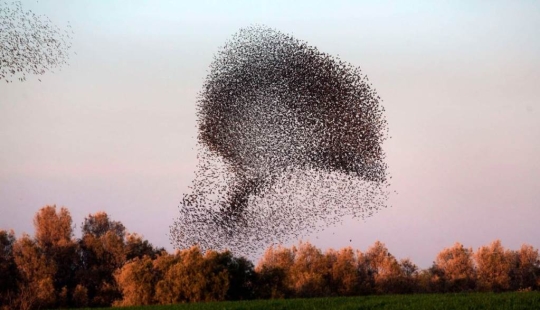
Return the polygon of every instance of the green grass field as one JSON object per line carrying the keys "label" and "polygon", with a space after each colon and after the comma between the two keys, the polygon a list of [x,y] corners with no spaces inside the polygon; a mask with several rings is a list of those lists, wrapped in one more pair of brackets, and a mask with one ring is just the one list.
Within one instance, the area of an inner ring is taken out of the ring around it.
{"label": "green grass field", "polygon": [[435,310],[466,309],[470,310],[485,309],[522,309],[527,310],[540,309],[540,292],[517,292],[515,293],[503,293],[499,294],[491,293],[449,294],[396,295],[352,297],[321,298],[305,299],[267,300],[201,303],[160,306],[128,307],[122,309],[167,310],[179,309],[200,310],[216,310],[235,309],[239,310],[270,309],[392,309],[426,309]]}

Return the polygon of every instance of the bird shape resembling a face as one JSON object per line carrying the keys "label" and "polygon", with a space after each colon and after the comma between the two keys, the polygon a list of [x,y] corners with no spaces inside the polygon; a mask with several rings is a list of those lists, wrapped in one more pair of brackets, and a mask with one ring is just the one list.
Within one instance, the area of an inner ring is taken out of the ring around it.
{"label": "bird shape resembling a face", "polygon": [[[198,100],[198,140],[207,157],[219,158],[226,167],[228,182],[224,195],[218,200],[219,212],[211,214],[217,226],[223,226],[236,237],[239,229],[255,222],[282,230],[282,234],[293,234],[301,228],[283,226],[283,218],[291,215],[293,207],[303,202],[292,199],[302,186],[304,195],[309,195],[314,190],[326,193],[324,200],[312,201],[307,211],[316,219],[325,219],[326,210],[336,202],[332,189],[337,183],[330,180],[332,175],[339,175],[343,182],[340,188],[352,188],[347,183],[361,182],[379,186],[387,182],[387,170],[381,145],[386,138],[387,127],[379,97],[358,68],[322,52],[290,36],[263,26],[253,26],[240,30],[223,48],[214,60]],[[290,205],[289,209],[267,207],[254,213],[250,205],[272,193]],[[209,192],[214,183],[207,180],[194,183],[194,192]],[[281,220],[271,225],[259,216],[265,210],[272,210],[271,216]],[[315,172],[316,177],[309,180],[298,176],[297,171]],[[309,188],[315,179],[320,183],[318,189]],[[206,198],[191,194],[192,199],[202,202]],[[304,227],[301,223],[293,221],[296,227]],[[346,203],[340,202],[340,208],[346,208]],[[375,199],[367,193],[366,200]],[[202,175],[208,175],[207,171],[198,171]],[[209,169],[202,164],[199,169]]]}
{"label": "bird shape resembling a face", "polygon": [[[199,139],[207,147],[221,156],[232,166],[235,173],[249,180],[245,189],[254,191],[258,188],[253,183],[263,183],[272,175],[292,166],[330,171],[335,170],[373,181],[384,182],[386,177],[381,144],[385,137],[385,124],[375,91],[366,83],[367,77],[362,76],[359,69],[335,59],[284,34],[262,27],[253,27],[241,31],[237,37],[227,45],[213,65],[199,102]],[[232,199],[231,207],[241,202]]]}

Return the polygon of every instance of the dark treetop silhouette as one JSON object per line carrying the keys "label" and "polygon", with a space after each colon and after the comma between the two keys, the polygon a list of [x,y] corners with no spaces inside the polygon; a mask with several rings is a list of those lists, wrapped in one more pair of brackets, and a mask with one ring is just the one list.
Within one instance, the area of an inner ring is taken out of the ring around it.
{"label": "dark treetop silhouette", "polygon": [[64,31],[54,24],[48,17],[36,14],[29,10],[24,10],[20,2],[10,2],[0,1],[0,80],[4,80],[8,83],[13,82],[14,78],[22,82],[26,80],[26,74],[32,74],[41,75],[50,70],[61,67],[67,63],[71,46],[71,36],[72,32],[70,24]]}
{"label": "dark treetop silhouette", "polygon": [[197,243],[203,248],[227,248],[246,253],[256,251],[269,243],[278,242],[339,222],[345,215],[367,217],[386,203],[388,174],[381,145],[387,136],[387,128],[379,98],[360,69],[316,49],[290,36],[263,26],[253,26],[240,30],[220,51],[214,60],[198,100],[198,166],[190,193],[185,195],[180,206],[180,215],[171,228],[171,241],[180,249]]}

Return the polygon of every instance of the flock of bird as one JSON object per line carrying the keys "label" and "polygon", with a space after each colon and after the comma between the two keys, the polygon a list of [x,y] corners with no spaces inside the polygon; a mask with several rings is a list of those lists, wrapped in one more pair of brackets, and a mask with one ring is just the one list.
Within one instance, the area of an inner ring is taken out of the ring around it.
{"label": "flock of bird", "polygon": [[190,192],[184,195],[179,207],[180,214],[171,227],[171,241],[176,248],[184,248],[197,244],[203,249],[227,249],[243,254],[254,254],[270,244],[285,242],[341,222],[345,216],[365,218],[387,205],[389,177],[382,144],[387,137],[388,129],[380,99],[359,68],[322,52],[302,41],[268,27],[256,25],[239,30],[215,56],[197,102],[198,144],[198,164]]}
{"label": "flock of bird", "polygon": [[69,23],[66,29],[62,29],[56,25],[47,17],[43,15],[37,15],[31,11],[23,8],[21,2],[12,2],[0,1],[0,79],[11,84],[14,80],[25,81],[28,74],[42,75],[46,72],[66,65],[69,58],[69,51],[72,45],[72,31]]}

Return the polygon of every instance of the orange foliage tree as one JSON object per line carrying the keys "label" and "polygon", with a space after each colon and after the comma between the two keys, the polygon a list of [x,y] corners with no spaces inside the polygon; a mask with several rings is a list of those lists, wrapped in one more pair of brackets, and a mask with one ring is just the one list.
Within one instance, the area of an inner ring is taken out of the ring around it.
{"label": "orange foliage tree", "polygon": [[280,246],[275,247],[271,246],[265,251],[255,270],[258,276],[258,282],[257,295],[261,298],[280,298],[291,297],[293,290],[293,285],[291,277],[291,270],[294,263],[296,248],[290,249]]}
{"label": "orange foliage tree", "polygon": [[289,270],[292,287],[298,297],[315,297],[324,296],[329,294],[328,285],[330,271],[326,262],[326,258],[318,248],[308,242],[304,243],[301,242],[296,250],[293,263]]}
{"label": "orange foliage tree", "polygon": [[351,247],[347,247],[337,251],[330,249],[325,254],[327,263],[329,264],[329,289],[331,290],[331,294],[337,296],[351,296],[359,293],[360,285],[360,276],[358,270],[358,262],[355,253]]}
{"label": "orange foliage tree", "polygon": [[216,301],[223,300],[228,289],[229,282],[227,269],[222,266],[218,266],[213,263],[218,253],[209,250],[204,256],[198,247],[193,247],[190,249],[177,252],[177,258],[169,263],[163,274],[163,278],[156,283],[155,296],[157,302],[161,304],[169,304],[185,302],[210,301]]}
{"label": "orange foliage tree", "polygon": [[56,265],[48,259],[42,249],[40,249],[35,241],[29,236],[25,234],[13,244],[14,259],[21,277],[19,284],[19,294],[18,307],[21,309],[31,309],[39,307],[55,307],[56,298],[54,284],[54,276],[57,270]]}
{"label": "orange foliage tree", "polygon": [[510,251],[505,250],[500,241],[501,240],[495,240],[488,246],[480,247],[475,254],[475,259],[477,270],[477,283],[480,290],[487,291],[495,291],[495,292],[507,290],[510,288],[510,277],[512,257]]}
{"label": "orange foliage tree", "polygon": [[440,281],[444,291],[449,291],[453,292],[466,291],[474,289],[476,277],[472,249],[466,249],[461,243],[455,243],[453,247],[443,249],[437,256],[435,263],[436,268],[440,271],[440,275],[437,280]]}
{"label": "orange foliage tree", "polygon": [[149,256],[145,256],[142,258],[136,258],[126,264],[115,272],[115,278],[122,295],[122,299],[114,303],[114,305],[119,306],[149,305],[154,303],[155,289],[156,275],[154,272],[153,261]]}
{"label": "orange foliage tree", "polygon": [[68,209],[63,207],[57,210],[55,205],[42,207],[37,213],[34,219],[35,234],[35,238],[37,245],[42,251],[47,261],[56,267],[56,271],[53,277],[54,288],[57,293],[57,306],[64,307],[68,306],[70,297],[76,285],[76,281],[72,275],[78,266],[77,246],[76,241],[73,237],[73,227],[71,215]]}
{"label": "orange foliage tree", "polygon": [[364,264],[369,276],[373,279],[374,289],[376,293],[395,293],[399,292],[399,284],[397,280],[402,277],[402,271],[396,258],[392,255],[389,252],[385,245],[379,241],[377,241],[366,251],[362,260],[363,264]]}

